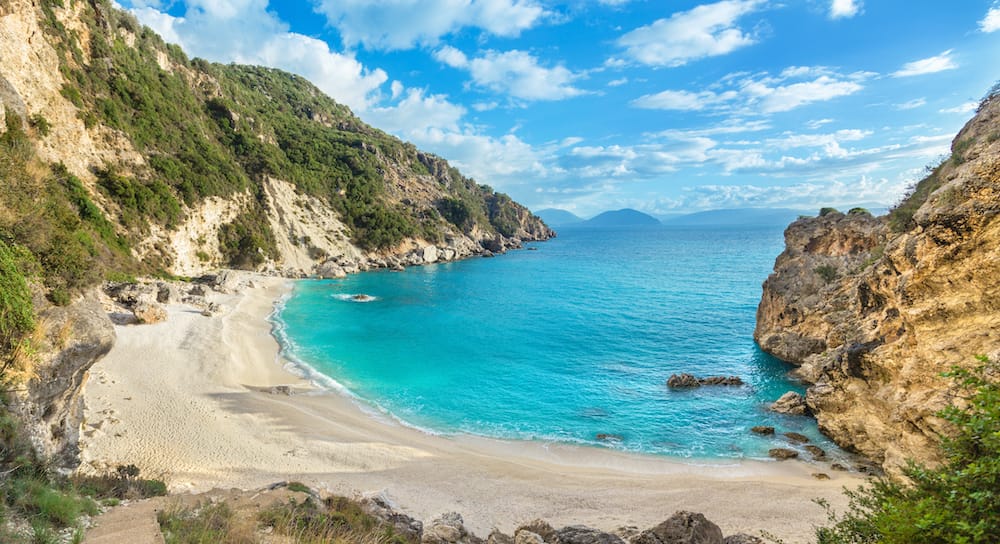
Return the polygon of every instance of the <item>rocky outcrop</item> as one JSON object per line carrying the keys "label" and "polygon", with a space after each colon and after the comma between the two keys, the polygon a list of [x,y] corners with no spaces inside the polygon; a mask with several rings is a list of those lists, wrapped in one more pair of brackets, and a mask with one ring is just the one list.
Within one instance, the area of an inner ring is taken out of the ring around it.
{"label": "rocky outcrop", "polygon": [[78,439],[84,413],[81,394],[90,367],[110,350],[115,339],[114,327],[94,292],[65,307],[48,306],[40,302],[39,320],[44,334],[35,359],[34,376],[23,389],[13,392],[10,408],[22,422],[25,433],[38,455],[58,468],[75,468],[79,463]]}
{"label": "rocky outcrop", "polygon": [[862,453],[894,473],[910,458],[923,462],[936,462],[939,437],[947,428],[935,414],[952,401],[950,382],[940,374],[955,365],[969,367],[977,354],[999,355],[1000,347],[1000,227],[1000,98],[988,99],[953,141],[952,156],[916,187],[914,195],[889,217],[876,218],[856,209],[849,213],[831,212],[793,222],[785,232],[786,249],[776,260],[774,272],[764,283],[754,336],[762,349],[798,367],[795,374],[810,383],[805,399],[821,430],[843,447]]}
{"label": "rocky outcrop", "polygon": [[687,373],[672,374],[667,381],[667,386],[672,389],[682,389],[699,387],[704,385],[707,386],[719,385],[724,386],[740,386],[744,384],[743,380],[737,376],[714,376],[699,378]]}
{"label": "rocky outcrop", "polygon": [[808,408],[806,400],[801,394],[789,391],[785,393],[769,406],[770,411],[791,415],[804,415],[808,414]]}
{"label": "rocky outcrop", "polygon": [[679,511],[665,521],[653,528],[643,532],[631,540],[630,544],[723,544],[723,535],[721,529],[715,524],[705,518],[702,514],[683,511]]}

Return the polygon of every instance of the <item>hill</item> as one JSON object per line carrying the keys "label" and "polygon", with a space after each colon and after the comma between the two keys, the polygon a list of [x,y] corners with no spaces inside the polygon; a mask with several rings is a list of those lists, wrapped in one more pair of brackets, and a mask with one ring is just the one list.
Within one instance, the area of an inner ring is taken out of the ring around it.
{"label": "hill", "polygon": [[631,209],[620,209],[622,210],[608,211],[604,212],[582,223],[581,226],[590,227],[644,227],[657,226],[661,225],[660,221],[650,215]]}
{"label": "hill", "polygon": [[784,208],[741,208],[739,209],[724,209],[699,212],[663,219],[663,224],[673,226],[784,226],[806,212]]}
{"label": "hill", "polygon": [[544,221],[548,225],[552,227],[571,225],[584,221],[583,219],[568,211],[551,208],[535,211],[535,215]]}

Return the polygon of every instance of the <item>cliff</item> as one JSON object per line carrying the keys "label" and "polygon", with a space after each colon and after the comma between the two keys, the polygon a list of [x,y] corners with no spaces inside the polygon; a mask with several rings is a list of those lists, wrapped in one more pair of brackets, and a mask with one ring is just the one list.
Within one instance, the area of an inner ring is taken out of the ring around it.
{"label": "cliff", "polygon": [[827,209],[818,217],[795,220],[785,231],[786,249],[776,260],[773,274],[764,282],[754,338],[764,350],[798,367],[795,373],[809,383],[806,400],[822,431],[846,448],[861,452],[894,473],[909,459],[931,464],[938,460],[937,443],[948,430],[935,413],[954,401],[950,382],[940,374],[955,366],[972,367],[975,355],[1000,356],[1000,112],[1000,100],[994,90],[952,142],[952,155],[937,167],[888,216],[877,218],[860,209],[844,214]]}

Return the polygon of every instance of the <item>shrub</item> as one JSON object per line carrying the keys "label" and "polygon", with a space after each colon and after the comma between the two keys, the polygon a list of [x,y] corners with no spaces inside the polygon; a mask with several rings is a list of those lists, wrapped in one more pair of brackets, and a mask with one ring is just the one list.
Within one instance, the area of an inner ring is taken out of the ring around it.
{"label": "shrub", "polygon": [[840,213],[836,208],[830,207],[822,207],[819,212],[819,216],[821,217],[834,213]]}
{"label": "shrub", "polygon": [[821,500],[817,501],[827,509],[831,525],[816,529],[818,544],[924,544],[951,543],[984,544],[1000,542],[1000,406],[1000,366],[980,356],[980,365],[972,370],[955,369],[944,375],[958,382],[960,405],[953,405],[938,414],[953,425],[953,435],[944,437],[941,446],[945,461],[939,468],[930,468],[912,463],[904,471],[910,483],[880,479],[846,495],[850,498],[849,509],[844,515],[837,515]]}
{"label": "shrub", "polygon": [[39,113],[31,116],[28,123],[43,137],[48,136],[51,129],[51,125],[44,116]]}
{"label": "shrub", "polygon": [[825,265],[821,265],[814,268],[814,272],[820,276],[826,283],[830,283],[839,277],[839,273],[837,267],[827,264]]}
{"label": "shrub", "polygon": [[871,215],[871,212],[865,208],[861,207],[855,207],[848,210],[848,215]]}

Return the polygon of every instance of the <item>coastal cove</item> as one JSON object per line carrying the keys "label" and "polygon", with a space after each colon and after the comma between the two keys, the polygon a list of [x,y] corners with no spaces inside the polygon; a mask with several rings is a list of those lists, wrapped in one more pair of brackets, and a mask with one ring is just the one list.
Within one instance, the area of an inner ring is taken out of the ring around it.
{"label": "coastal cove", "polygon": [[[825,515],[811,500],[819,496],[842,508],[846,501],[840,489],[861,482],[856,474],[831,472],[813,463],[739,460],[694,463],[592,447],[531,441],[507,441],[464,435],[435,436],[375,416],[352,399],[326,390],[288,372],[291,367],[280,355],[267,318],[276,303],[288,295],[292,281],[254,276],[252,283],[228,293],[211,292],[209,297],[221,311],[210,318],[183,304],[170,304],[166,321],[150,325],[115,325],[118,339],[110,354],[94,366],[85,392],[86,422],[81,443],[84,468],[97,470],[133,462],[146,474],[162,476],[174,492],[199,492],[218,487],[252,489],[281,480],[295,480],[342,495],[384,494],[403,512],[426,520],[448,511],[461,512],[471,530],[483,535],[493,527],[509,530],[528,519],[542,517],[556,524],[585,523],[608,530],[624,525],[648,526],[681,509],[703,512],[727,532],[767,530],[791,542],[806,541]],[[833,479],[819,482],[811,474],[824,471]],[[544,252],[524,251],[493,260]]]}
{"label": "coastal cove", "polygon": [[[299,282],[275,317],[276,333],[285,356],[303,366],[319,383],[354,396],[375,413],[428,432],[587,445],[694,460],[768,458],[769,448],[794,446],[780,432],[804,433],[833,459],[849,465],[838,448],[819,433],[812,418],[774,414],[765,407],[789,390],[804,391],[799,383],[786,379],[787,365],[761,352],[751,338],[760,287],[783,240],[780,227],[637,228],[565,229],[560,237],[496,259],[480,259],[410,268],[403,272],[368,272],[336,280]],[[746,385],[676,390],[665,387],[668,376],[681,374],[741,376]],[[774,426],[779,435],[758,436],[748,430],[757,425]]]}

